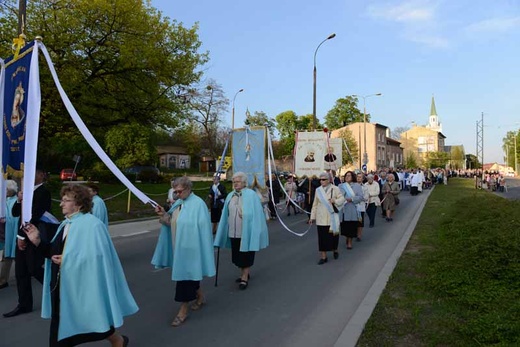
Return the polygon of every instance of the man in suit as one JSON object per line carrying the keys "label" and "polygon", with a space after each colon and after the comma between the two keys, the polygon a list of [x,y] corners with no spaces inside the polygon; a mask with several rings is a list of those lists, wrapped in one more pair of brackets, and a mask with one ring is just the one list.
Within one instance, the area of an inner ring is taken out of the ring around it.
{"label": "man in suit", "polygon": [[[43,284],[43,279],[44,271],[43,267],[44,258],[40,251],[27,239],[23,230],[19,229],[18,233],[17,248],[15,256],[15,275],[17,283],[18,299],[18,304],[16,308],[9,312],[2,315],[7,318],[16,316],[20,314],[32,312],[33,306],[33,301],[31,279],[33,277],[38,281]],[[30,223],[36,226],[40,231],[44,229],[42,241],[47,242],[51,240],[56,228],[49,224],[42,222],[41,218],[46,211],[50,212],[51,206],[51,194],[43,185],[45,178],[45,171],[37,167],[35,177],[35,183],[33,196],[32,215]],[[19,191],[17,201],[13,206],[12,211],[13,217],[21,216],[23,194]]]}

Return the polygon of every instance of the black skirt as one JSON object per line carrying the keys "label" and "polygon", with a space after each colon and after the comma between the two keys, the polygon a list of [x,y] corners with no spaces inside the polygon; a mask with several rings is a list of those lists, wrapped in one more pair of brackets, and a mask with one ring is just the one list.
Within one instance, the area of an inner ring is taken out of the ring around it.
{"label": "black skirt", "polygon": [[364,220],[365,212],[360,212],[361,214],[361,221],[358,222],[358,227],[364,227]]}
{"label": "black skirt", "polygon": [[221,219],[222,209],[218,207],[212,207],[211,210],[211,222],[214,223],[219,223],[220,219]]}
{"label": "black skirt", "polygon": [[335,251],[338,249],[339,239],[339,234],[335,235],[329,230],[331,226],[321,226],[317,225],[318,237],[318,246],[320,252]]}
{"label": "black skirt", "polygon": [[357,228],[360,222],[356,221],[342,221],[341,224],[341,235],[351,238],[357,237]]}
{"label": "black skirt", "polygon": [[187,302],[195,300],[197,297],[197,291],[200,287],[200,281],[193,281],[188,280],[184,281],[177,281],[176,286],[175,301],[180,302]]}
{"label": "black skirt", "polygon": [[255,253],[254,251],[245,252],[241,252],[240,250],[241,238],[230,238],[231,242],[232,250],[232,263],[240,268],[247,268],[253,266],[254,263]]}

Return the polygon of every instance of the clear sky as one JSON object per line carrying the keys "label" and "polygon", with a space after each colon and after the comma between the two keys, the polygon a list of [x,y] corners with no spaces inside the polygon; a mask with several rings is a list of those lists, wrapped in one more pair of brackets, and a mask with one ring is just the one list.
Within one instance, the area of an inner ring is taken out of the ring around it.
{"label": "clear sky", "polygon": [[484,112],[484,162],[503,162],[502,139],[507,131],[520,129],[520,0],[330,0],[322,1],[300,0],[264,0],[260,1],[202,0],[185,1],[171,0],[152,0],[151,4],[169,17],[189,26],[199,22],[199,33],[204,49],[210,52],[210,61],[205,67],[205,76],[221,83],[230,101],[239,89],[244,88],[235,100],[235,127],[243,124],[246,109],[266,112],[271,118],[286,110],[293,110],[299,115],[312,113],[313,61],[314,52],[319,43],[332,33],[338,35],[323,44],[317,54],[317,116],[322,119],[338,98],[353,94],[364,95],[383,93],[381,97],[366,98],[367,110],[372,116],[372,120],[390,127],[407,126],[413,121],[420,125],[427,124],[432,94],[448,145],[463,144],[467,153],[476,153],[476,122]]}

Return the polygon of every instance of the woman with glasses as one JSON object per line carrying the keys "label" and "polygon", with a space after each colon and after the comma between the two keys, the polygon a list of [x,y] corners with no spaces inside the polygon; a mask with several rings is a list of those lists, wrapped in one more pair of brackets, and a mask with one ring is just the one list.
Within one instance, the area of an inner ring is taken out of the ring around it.
{"label": "woman with glasses", "polygon": [[175,194],[177,199],[170,209],[166,212],[162,206],[156,206],[156,212],[161,218],[161,231],[152,262],[157,268],[172,267],[172,280],[176,281],[175,301],[181,303],[179,310],[171,325],[178,328],[187,318],[189,308],[193,311],[199,310],[205,303],[205,298],[199,283],[205,277],[211,277],[215,275],[213,240],[210,217],[206,203],[192,192],[192,182],[186,177],[180,177],[175,180],[173,184]]}
{"label": "woman with glasses", "polygon": [[129,342],[128,338],[117,333],[115,329],[123,325],[123,317],[136,313],[138,308],[128,287],[122,267],[106,226],[96,217],[89,213],[92,206],[92,198],[87,188],[79,185],[67,185],[61,189],[61,206],[65,219],[60,225],[50,244],[41,241],[39,230],[32,224],[26,225],[25,231],[30,241],[46,255],[42,305],[42,318],[51,318],[50,335],[50,346],[75,346],[79,344],[106,339],[115,347],[127,346]]}
{"label": "woman with glasses", "polygon": [[255,252],[267,247],[269,243],[267,226],[265,216],[260,199],[257,194],[253,190],[246,187],[247,183],[247,175],[242,172],[238,172],[233,175],[232,181],[233,183],[233,191],[227,196],[215,239],[214,246],[222,248],[231,248],[232,254],[232,263],[240,269],[240,277],[235,280],[239,285],[239,289],[244,290],[248,287],[248,283],[250,276],[250,268],[254,265]]}
{"label": "woman with glasses", "polygon": [[341,234],[346,237],[346,248],[350,250],[352,247],[352,239],[358,236],[358,227],[362,220],[361,213],[356,206],[364,200],[363,193],[361,185],[356,182],[356,176],[354,172],[348,171],[344,176],[344,182],[339,187],[345,199],[345,202],[342,208],[341,219]]}
{"label": "woman with glasses", "polygon": [[309,224],[316,222],[318,234],[318,244],[320,255],[320,259],[317,265],[323,265],[328,261],[327,252],[333,251],[334,259],[338,259],[339,255],[338,250],[340,227],[339,217],[338,213],[345,200],[341,192],[338,187],[332,184],[330,174],[326,172],[322,172],[319,177],[321,186],[316,189],[310,217]]}

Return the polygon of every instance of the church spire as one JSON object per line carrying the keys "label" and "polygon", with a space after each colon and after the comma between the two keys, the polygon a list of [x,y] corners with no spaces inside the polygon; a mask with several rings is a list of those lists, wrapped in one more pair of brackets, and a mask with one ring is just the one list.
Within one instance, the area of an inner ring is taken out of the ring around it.
{"label": "church spire", "polygon": [[430,116],[437,116],[437,112],[436,110],[434,97],[432,94],[431,107]]}

